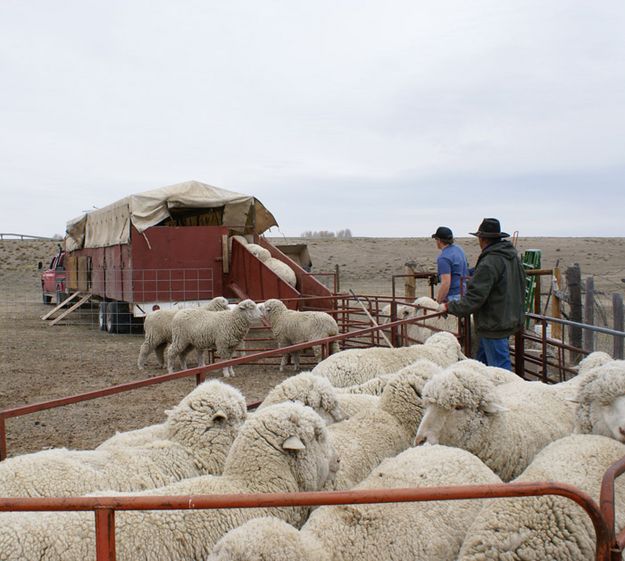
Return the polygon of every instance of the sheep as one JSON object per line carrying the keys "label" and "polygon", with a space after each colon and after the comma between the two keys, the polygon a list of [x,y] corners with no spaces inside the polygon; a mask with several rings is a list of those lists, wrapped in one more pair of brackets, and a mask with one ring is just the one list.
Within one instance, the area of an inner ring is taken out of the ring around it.
{"label": "sheep", "polygon": [[343,420],[365,408],[377,407],[378,399],[371,395],[346,395],[339,393],[339,389],[333,387],[327,379],[308,372],[304,372],[288,378],[271,390],[258,408],[262,409],[273,404],[285,401],[298,401],[313,408],[328,424]]}
{"label": "sheep", "polygon": [[165,432],[170,439],[158,439],[137,447],[110,446],[106,449],[83,451],[56,449],[15,457],[0,463],[0,496],[12,497],[72,496],[107,489],[122,491],[140,490],[162,486],[183,479],[209,473],[218,474],[222,471],[228,451],[246,417],[245,399],[237,389],[217,381],[211,381],[201,385],[176,406],[165,424]]}
{"label": "sheep", "polygon": [[251,253],[258,259],[263,262],[267,262],[271,257],[271,253],[265,248],[257,244],[247,244],[246,249]]}
{"label": "sheep", "polygon": [[[138,360],[138,369],[144,370],[147,357],[153,350],[157,358],[160,369],[164,366],[164,352],[167,344],[171,343],[172,337],[172,321],[174,316],[181,310],[177,307],[172,309],[162,309],[146,316],[144,322],[145,339],[140,348]],[[223,297],[217,297],[200,307],[202,309],[213,311],[222,311],[228,309],[228,301]],[[198,356],[198,363],[201,359]]]}
{"label": "sheep", "polygon": [[[469,526],[482,507],[481,501],[409,502],[402,503],[322,506],[316,509],[302,528],[298,530],[276,518],[266,517],[253,519],[228,533],[217,542],[207,561],[333,561],[389,560],[400,561],[450,561],[455,560]],[[423,448],[413,448],[383,462],[355,489],[366,489],[446,486],[468,484],[500,484],[500,479],[478,459],[464,450],[441,446]]]}
{"label": "sheep", "polygon": [[[340,389],[340,393],[355,394],[367,394],[375,396],[381,395],[389,380],[393,377],[395,373],[381,374],[363,383],[345,387]],[[430,377],[435,373],[440,371],[441,367],[429,360],[425,359],[419,359],[396,372],[399,374],[413,372],[419,375],[426,375]]]}
{"label": "sheep", "polygon": [[[337,467],[337,460],[323,421],[312,409],[297,403],[281,403],[260,411],[246,421],[230,449],[222,476],[205,475],[188,479],[160,488],[133,494],[133,496],[194,495],[315,491],[321,489],[327,479],[332,477]],[[149,561],[157,559],[176,561],[205,559],[218,539],[227,532],[254,517],[271,514],[297,526],[303,524],[309,508],[282,507],[275,509],[268,508],[173,511],[118,512],[115,517],[116,551],[118,560]],[[0,561],[16,560],[25,561],[82,561],[95,558],[95,536],[92,513],[18,513],[5,515],[0,528]]]}
{"label": "sheep", "polygon": [[425,406],[421,398],[422,389],[429,378],[429,372],[420,373],[407,371],[393,375],[385,387],[377,407],[366,409],[344,421],[329,426],[328,430],[341,461],[338,473],[331,485],[333,489],[349,489],[366,477],[384,458],[393,456],[409,447],[412,443]]}
{"label": "sheep", "polygon": [[249,242],[248,241],[246,237],[242,235],[232,235],[228,237],[228,249],[230,254],[232,252],[232,248],[233,240],[235,239],[242,244],[242,245],[247,246]]}
{"label": "sheep", "polygon": [[428,359],[442,367],[446,367],[460,359],[466,358],[462,353],[457,339],[452,333],[440,332],[429,337],[424,344],[418,344],[402,348],[389,348],[379,347],[360,349],[350,349],[331,355],[313,368],[313,373],[327,377],[335,387],[346,387],[365,382],[381,374],[396,372],[402,368],[422,358]]}
{"label": "sheep", "polygon": [[[240,424],[246,419],[247,408],[244,396],[235,388],[218,381],[212,380],[200,384],[189,393],[173,408],[165,412],[167,417],[165,422],[129,431],[117,433],[100,444],[96,449],[103,450],[112,447],[140,447],[157,440],[165,440],[180,441],[183,445],[186,441],[194,447],[206,446],[206,436],[203,432],[214,422],[223,423],[220,413],[225,413],[229,423]],[[207,451],[214,457],[216,456],[215,442],[213,448]],[[226,447],[222,453],[221,465],[225,461]],[[196,443],[192,440],[199,436],[200,440]],[[211,469],[210,473],[220,473]],[[231,441],[236,435],[232,434]]]}
{"label": "sheep", "polygon": [[[270,299],[258,306],[267,318],[270,324],[273,336],[278,342],[279,347],[287,346],[326,338],[338,335],[339,329],[335,319],[329,313],[318,311],[298,311],[288,309],[284,303],[277,299]],[[299,359],[300,351],[292,353],[295,370],[299,370]],[[338,340],[330,344],[330,354],[340,352]],[[282,355],[279,371],[283,372],[287,362],[289,354]],[[320,345],[313,348],[317,362],[321,361],[322,355]]]}
{"label": "sheep", "polygon": [[585,375],[579,386],[577,397],[578,404],[575,423],[575,433],[597,434],[609,437],[625,443],[625,361],[619,360],[614,360],[594,369]]}
{"label": "sheep", "polygon": [[336,390],[327,379],[314,375],[309,372],[304,372],[288,378],[273,388],[267,395],[257,410],[261,410],[272,405],[286,401],[298,401],[312,408],[328,423],[342,421],[346,416],[339,403]]}
{"label": "sheep", "polygon": [[[470,526],[458,557],[459,561],[509,560],[542,559],[553,561],[594,560],[596,539],[593,526],[587,514],[568,498],[548,495],[539,497],[502,499],[489,501]],[[536,455],[532,462],[514,482],[556,481],[572,485],[590,495],[598,504],[602,478],[608,467],[625,455],[625,445],[605,436],[584,434],[574,434],[552,442]],[[617,532],[625,526],[625,483],[622,478],[616,480],[615,496]]]}
{"label": "sheep", "polygon": [[[167,353],[168,372],[173,372],[175,358],[179,356],[182,369],[186,369],[186,356],[190,348],[216,350],[218,355],[223,359],[231,358],[235,350],[248,332],[250,325],[261,317],[258,307],[252,300],[244,300],[233,309],[221,312],[214,312],[198,309],[181,310],[174,318],[172,322],[172,342]],[[224,377],[234,376],[234,369],[230,367],[223,367]],[[204,365],[203,356],[200,366]]]}
{"label": "sheep", "polygon": [[427,404],[417,435],[415,443],[445,444],[466,449],[479,457],[506,482],[515,477],[525,469],[537,452],[550,442],[571,433],[574,425],[574,407],[546,384],[525,383],[521,384],[513,382],[496,386],[476,368],[458,363],[433,376],[423,388],[423,397]]}
{"label": "sheep", "polygon": [[281,260],[271,257],[265,261],[264,260],[264,264],[286,283],[295,288],[296,287],[297,279],[296,275],[292,268]]}

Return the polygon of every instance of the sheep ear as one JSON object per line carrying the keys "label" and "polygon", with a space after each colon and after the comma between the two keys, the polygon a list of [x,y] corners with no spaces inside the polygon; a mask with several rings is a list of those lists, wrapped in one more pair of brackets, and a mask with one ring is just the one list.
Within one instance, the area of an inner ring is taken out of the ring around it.
{"label": "sheep ear", "polygon": [[220,421],[226,420],[227,416],[226,415],[222,410],[219,410],[213,414],[211,418],[211,422]]}
{"label": "sheep ear", "polygon": [[487,414],[493,414],[501,412],[505,412],[509,410],[509,409],[500,404],[495,401],[491,401],[487,403],[486,403],[483,409]]}
{"label": "sheep ear", "polygon": [[286,450],[301,450],[305,449],[305,446],[301,440],[296,436],[290,436],[282,443],[282,448]]}

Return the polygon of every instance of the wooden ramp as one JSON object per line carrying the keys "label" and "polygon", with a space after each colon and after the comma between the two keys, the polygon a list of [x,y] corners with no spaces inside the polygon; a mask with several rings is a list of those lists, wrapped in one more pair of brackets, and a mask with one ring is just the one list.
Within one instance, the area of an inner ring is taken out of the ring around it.
{"label": "wooden ramp", "polygon": [[79,299],[48,323],[49,326],[53,326],[89,300],[92,296],[91,292],[85,293],[79,291],[72,294],[43,316],[40,318],[43,320],[48,320],[58,311],[59,311],[71,301]]}

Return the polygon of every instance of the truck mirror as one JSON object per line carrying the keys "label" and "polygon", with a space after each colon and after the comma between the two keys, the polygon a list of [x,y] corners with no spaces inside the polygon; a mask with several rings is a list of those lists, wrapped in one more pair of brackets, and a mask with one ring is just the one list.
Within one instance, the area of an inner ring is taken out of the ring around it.
{"label": "truck mirror", "polygon": [[43,268],[43,264],[42,261],[39,261],[38,264],[38,270],[41,270]]}

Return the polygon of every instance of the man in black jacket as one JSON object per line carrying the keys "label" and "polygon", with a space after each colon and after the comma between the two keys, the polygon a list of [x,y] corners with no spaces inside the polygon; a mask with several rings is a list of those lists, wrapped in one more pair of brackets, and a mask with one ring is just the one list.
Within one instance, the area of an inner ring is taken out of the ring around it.
{"label": "man in black jacket", "polygon": [[480,341],[476,359],[490,366],[497,366],[511,370],[509,346],[509,337],[523,327],[524,319],[524,300],[526,284],[525,272],[520,259],[512,243],[504,239],[510,235],[501,231],[499,220],[493,218],[485,218],[480,225],[478,231],[470,234],[477,237],[482,251],[479,257],[472,277],[468,283],[466,294],[459,301],[440,304],[439,310],[458,316],[474,315],[476,331]]}

